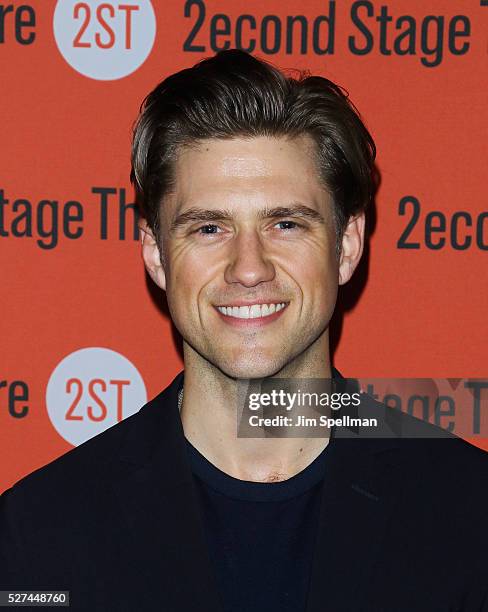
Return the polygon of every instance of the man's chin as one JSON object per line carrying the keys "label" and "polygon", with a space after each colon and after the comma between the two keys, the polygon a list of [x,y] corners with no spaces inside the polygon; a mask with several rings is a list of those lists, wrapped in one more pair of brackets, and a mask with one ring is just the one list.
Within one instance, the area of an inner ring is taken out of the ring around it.
{"label": "man's chin", "polygon": [[254,358],[252,361],[242,360],[223,363],[218,364],[219,369],[227,376],[234,379],[261,379],[274,376],[282,369],[283,364],[273,360],[256,361]]}

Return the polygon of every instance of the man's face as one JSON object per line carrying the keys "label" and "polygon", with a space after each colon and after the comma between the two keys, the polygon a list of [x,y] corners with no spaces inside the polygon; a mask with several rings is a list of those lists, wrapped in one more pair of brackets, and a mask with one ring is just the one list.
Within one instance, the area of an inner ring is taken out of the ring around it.
{"label": "man's face", "polygon": [[165,198],[161,208],[161,238],[163,266],[155,273],[154,258],[148,268],[155,281],[165,289],[172,319],[183,338],[200,356],[229,376],[237,378],[260,378],[276,374],[295,360],[322,337],[327,338],[327,329],[335,304],[339,279],[339,264],[335,252],[336,241],[331,198],[320,183],[313,157],[313,142],[308,136],[292,140],[262,137],[249,139],[208,140],[181,152],[175,168],[175,191]]}

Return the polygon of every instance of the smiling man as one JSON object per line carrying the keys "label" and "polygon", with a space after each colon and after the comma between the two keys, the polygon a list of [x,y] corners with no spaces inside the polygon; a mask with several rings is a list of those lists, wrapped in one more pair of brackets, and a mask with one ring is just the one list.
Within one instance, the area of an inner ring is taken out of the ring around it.
{"label": "smiling man", "polygon": [[336,256],[334,219],[332,202],[317,173],[311,137],[257,136],[251,139],[240,135],[231,139],[208,139],[181,151],[175,166],[175,192],[167,197],[161,211],[161,253],[154,232],[144,223],[143,253],[148,271],[157,284],[166,290],[172,318],[183,335],[187,378],[199,377],[186,388],[212,385],[211,392],[220,397],[234,387],[233,378],[262,378],[281,372],[286,375],[330,376],[327,327],[334,308],[339,274],[346,280],[359,256],[362,243],[363,215],[351,222],[347,232],[355,247],[342,253],[342,265]]}
{"label": "smiling man", "polygon": [[[236,478],[254,481],[291,478],[312,461],[327,441],[310,439],[263,441],[236,439],[236,413],[228,407],[237,406],[236,379],[259,379],[276,375],[288,378],[322,378],[331,376],[328,330],[336,299],[338,283],[348,281],[359,259],[363,245],[364,213],[358,210],[341,232],[341,249],[339,257],[333,200],[318,173],[313,138],[308,135],[280,135],[277,124],[275,134],[250,136],[242,132],[231,138],[211,138],[211,133],[197,143],[193,140],[186,148],[182,145],[174,165],[174,187],[157,211],[159,232],[143,221],[143,255],[147,269],[153,280],[165,290],[172,319],[182,336],[185,366],[185,388],[181,416],[186,436],[214,465]],[[201,401],[202,394],[212,398],[212,408]],[[343,99],[344,111],[354,116]]]}
{"label": "smiling man", "polygon": [[[403,611],[488,610],[486,501],[487,454],[452,436],[437,436],[433,427],[371,402],[374,411],[400,431],[404,426],[416,435],[397,438],[378,436],[269,437],[266,427],[252,437],[238,436],[239,392],[241,382],[342,378],[330,363],[329,328],[340,285],[350,280],[363,252],[366,209],[374,194],[374,142],[343,90],[325,78],[303,75],[295,79],[241,51],[226,51],[165,79],[147,96],[134,130],[132,177],[142,212],[141,235],[143,260],[151,279],[165,292],[171,317],[183,340],[184,370],[173,383],[138,413],[19,482],[1,497],[0,586],[5,589],[69,589],[72,610],[240,612]],[[148,351],[155,340],[146,338]]]}

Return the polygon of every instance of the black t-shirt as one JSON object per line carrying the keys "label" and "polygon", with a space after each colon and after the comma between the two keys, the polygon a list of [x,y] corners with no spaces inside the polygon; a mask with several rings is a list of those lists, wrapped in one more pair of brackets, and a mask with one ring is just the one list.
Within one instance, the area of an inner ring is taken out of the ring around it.
{"label": "black t-shirt", "polygon": [[288,480],[274,483],[249,482],[236,479],[224,473],[212,464],[187,441],[187,448],[201,505],[210,556],[213,563],[225,612],[305,612],[321,500],[321,496],[329,446],[304,470]]}

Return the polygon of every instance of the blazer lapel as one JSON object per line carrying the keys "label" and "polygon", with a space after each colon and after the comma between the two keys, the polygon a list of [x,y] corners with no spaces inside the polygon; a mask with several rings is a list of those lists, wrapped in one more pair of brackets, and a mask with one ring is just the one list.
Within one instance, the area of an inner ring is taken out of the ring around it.
{"label": "blazer lapel", "polygon": [[219,612],[221,605],[207,550],[203,525],[195,492],[191,470],[187,462],[183,431],[177,405],[177,395],[184,376],[182,372],[165,391],[133,417],[134,421],[123,444],[112,485],[120,504],[121,518],[125,531],[122,536],[126,545],[125,558],[120,561],[120,575],[132,582],[131,590],[138,593],[137,602],[127,603],[127,610],[161,610],[169,611],[197,609],[201,612]]}
{"label": "blazer lapel", "polygon": [[332,438],[330,444],[330,458],[327,475],[324,484],[319,526],[310,584],[307,612],[317,612],[326,610],[343,611],[360,610],[367,601],[366,589],[369,574],[384,543],[388,527],[400,498],[402,477],[395,459],[398,454],[394,452],[397,443],[396,439],[376,440],[356,436],[351,438]]}

